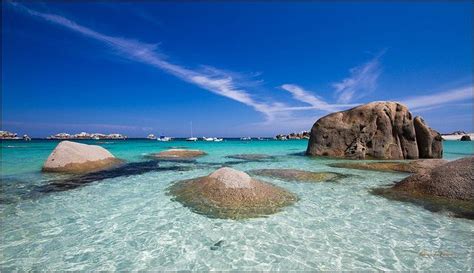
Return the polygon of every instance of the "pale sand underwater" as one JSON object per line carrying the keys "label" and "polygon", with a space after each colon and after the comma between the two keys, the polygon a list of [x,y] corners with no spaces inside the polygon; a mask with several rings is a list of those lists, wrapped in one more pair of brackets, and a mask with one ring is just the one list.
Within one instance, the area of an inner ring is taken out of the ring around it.
{"label": "pale sand underwater", "polygon": [[[87,143],[101,145],[119,158],[135,163],[130,168],[101,177],[89,177],[85,185],[59,190],[47,186],[53,181],[69,179],[66,175],[40,173],[43,163],[58,141],[4,141],[1,148],[2,184],[0,211],[1,227],[0,266],[4,271],[17,270],[329,270],[472,270],[474,225],[472,220],[453,217],[449,212],[433,212],[415,204],[390,200],[371,194],[370,189],[392,184],[409,175],[405,173],[381,172],[334,168],[327,165],[341,161],[327,158],[310,158],[302,156],[307,144],[305,140],[283,141],[260,141],[188,142],[182,141],[162,142],[147,140],[83,141]],[[344,176],[338,181],[311,183],[284,180],[280,177],[254,176],[292,192],[298,196],[298,202],[266,217],[237,220],[211,218],[194,212],[171,198],[167,189],[178,181],[207,175],[223,165],[249,172],[258,169],[295,169],[308,171],[337,173]],[[158,169],[149,165],[147,155],[165,150],[172,147],[184,147],[203,150],[208,154],[188,162],[161,162]],[[473,154],[473,142],[444,141],[444,158],[451,160]],[[241,154],[261,154],[269,157],[242,158]]]}

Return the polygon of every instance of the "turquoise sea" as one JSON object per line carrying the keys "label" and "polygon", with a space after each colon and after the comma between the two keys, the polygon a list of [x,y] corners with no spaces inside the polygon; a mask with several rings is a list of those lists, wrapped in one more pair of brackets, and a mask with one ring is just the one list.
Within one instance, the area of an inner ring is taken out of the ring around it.
{"label": "turquoise sea", "polygon": [[[162,162],[156,170],[146,171],[124,172],[113,177],[68,190],[56,191],[45,190],[50,182],[68,178],[63,175],[44,174],[40,172],[42,164],[58,142],[45,140],[21,141],[2,141],[1,146],[1,169],[0,218],[1,224],[0,267],[1,271],[22,270],[273,270],[452,270],[473,271],[474,221],[454,217],[447,212],[433,212],[414,204],[390,200],[370,194],[370,189],[391,184],[404,178],[408,174],[332,168],[326,165],[337,160],[322,158],[312,158],[301,156],[307,145],[305,140],[283,141],[251,141],[229,140],[222,142],[193,142],[177,141],[131,140],[81,141],[86,143],[102,145],[116,156],[129,162],[143,162],[147,160],[146,155],[173,147],[200,149],[209,154],[193,162]],[[267,217],[242,220],[213,219],[193,212],[167,195],[167,188],[177,181],[207,175],[222,164],[231,164],[233,168],[245,171],[264,168],[290,168],[314,171],[331,171],[350,175],[337,182],[307,183],[291,182],[261,177],[298,195],[298,202],[278,213]],[[445,158],[451,160],[473,154],[473,142],[444,141]],[[239,161],[225,156],[245,153],[272,154],[276,159],[263,161]]]}

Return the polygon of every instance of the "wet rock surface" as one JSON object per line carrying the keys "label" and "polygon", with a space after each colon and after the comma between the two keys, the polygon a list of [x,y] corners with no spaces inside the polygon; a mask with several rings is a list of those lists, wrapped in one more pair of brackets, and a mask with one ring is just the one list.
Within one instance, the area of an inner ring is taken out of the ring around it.
{"label": "wet rock surface", "polygon": [[306,171],[294,169],[259,169],[255,170],[249,171],[250,174],[275,178],[287,181],[310,182],[324,182],[322,181],[333,182],[347,176],[341,174],[330,172],[318,172]]}
{"label": "wet rock surface", "polygon": [[468,157],[453,161],[427,171],[412,175],[397,183],[393,188],[395,190],[409,192],[413,194],[423,194],[446,197],[450,199],[467,200],[474,201],[474,157]]}
{"label": "wet rock surface", "polygon": [[465,218],[474,220],[474,202],[470,201],[451,199],[442,197],[419,194],[420,195],[414,195],[410,193],[401,191],[397,191],[390,188],[377,188],[370,191],[372,194],[396,201],[407,202],[420,206],[430,211],[438,213],[446,213],[451,216],[459,218]]}
{"label": "wet rock surface", "polygon": [[397,183],[392,188],[383,188],[375,189],[373,193],[384,196],[391,199],[420,203],[426,206],[441,210],[446,209],[453,212],[458,216],[474,219],[474,157],[467,157],[450,162],[438,167],[429,170],[414,174]]}
{"label": "wet rock surface", "polygon": [[103,180],[125,176],[130,176],[143,174],[149,172],[156,171],[160,172],[167,171],[187,171],[191,170],[192,166],[168,166],[160,167],[158,161],[147,161],[143,162],[138,162],[128,163],[113,169],[94,172],[83,175],[74,176],[67,178],[50,181],[47,185],[39,186],[36,190],[40,192],[53,192],[70,190],[95,182]]}
{"label": "wet rock surface", "polygon": [[447,160],[439,159],[425,159],[423,160],[415,160],[403,161],[389,162],[385,161],[379,162],[346,162],[332,163],[327,165],[329,166],[339,168],[343,168],[365,170],[380,171],[397,172],[401,172],[416,173],[438,167],[448,162]]}
{"label": "wet rock surface", "polygon": [[210,218],[241,219],[264,216],[278,212],[283,208],[297,201],[297,196],[286,190],[277,186],[251,178],[246,173],[225,167],[219,169],[207,176],[197,178],[178,182],[173,185],[169,188],[169,194],[173,196],[173,200],[177,201],[188,207],[194,212],[205,215]]}

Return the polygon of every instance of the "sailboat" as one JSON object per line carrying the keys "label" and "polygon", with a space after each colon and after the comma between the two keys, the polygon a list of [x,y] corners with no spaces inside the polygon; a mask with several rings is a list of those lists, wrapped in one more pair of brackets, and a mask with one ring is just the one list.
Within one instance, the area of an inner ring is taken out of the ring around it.
{"label": "sailboat", "polygon": [[186,141],[197,141],[197,138],[195,137],[193,137],[193,126],[191,121],[191,137],[186,139]]}

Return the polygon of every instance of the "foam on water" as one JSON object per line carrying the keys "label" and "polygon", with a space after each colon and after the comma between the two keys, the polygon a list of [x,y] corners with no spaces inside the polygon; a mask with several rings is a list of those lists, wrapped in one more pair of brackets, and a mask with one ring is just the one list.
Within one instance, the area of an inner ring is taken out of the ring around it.
{"label": "foam on water", "polygon": [[[0,265],[3,270],[172,270],[346,270],[350,269],[411,270],[472,270],[474,224],[472,220],[455,218],[446,213],[434,213],[413,204],[389,200],[369,193],[372,188],[390,184],[403,178],[408,174],[375,172],[332,168],[325,165],[335,160],[308,158],[291,154],[304,150],[306,141],[254,141],[250,142],[230,141],[218,143],[160,143],[156,141],[130,140],[101,144],[118,157],[134,162],[146,161],[143,155],[167,149],[171,145],[200,149],[210,154],[193,162],[167,162],[162,166],[194,166],[183,171],[173,169],[114,176],[70,190],[29,196],[30,190],[66,176],[40,174],[40,166],[57,143],[44,141],[14,142],[23,149],[3,149],[3,145],[14,145],[2,142],[2,200],[8,197],[9,201],[0,203],[1,228]],[[260,179],[273,183],[298,195],[299,201],[281,212],[267,217],[239,221],[209,218],[193,212],[179,203],[172,201],[166,190],[174,182],[206,175],[215,170],[228,160],[227,155],[251,153],[274,155],[274,160],[240,162],[231,167],[245,171],[259,169],[292,168],[318,172],[324,171],[350,174],[336,183],[298,183],[269,178]],[[445,143],[445,156],[451,159],[472,153],[472,143]]]}

